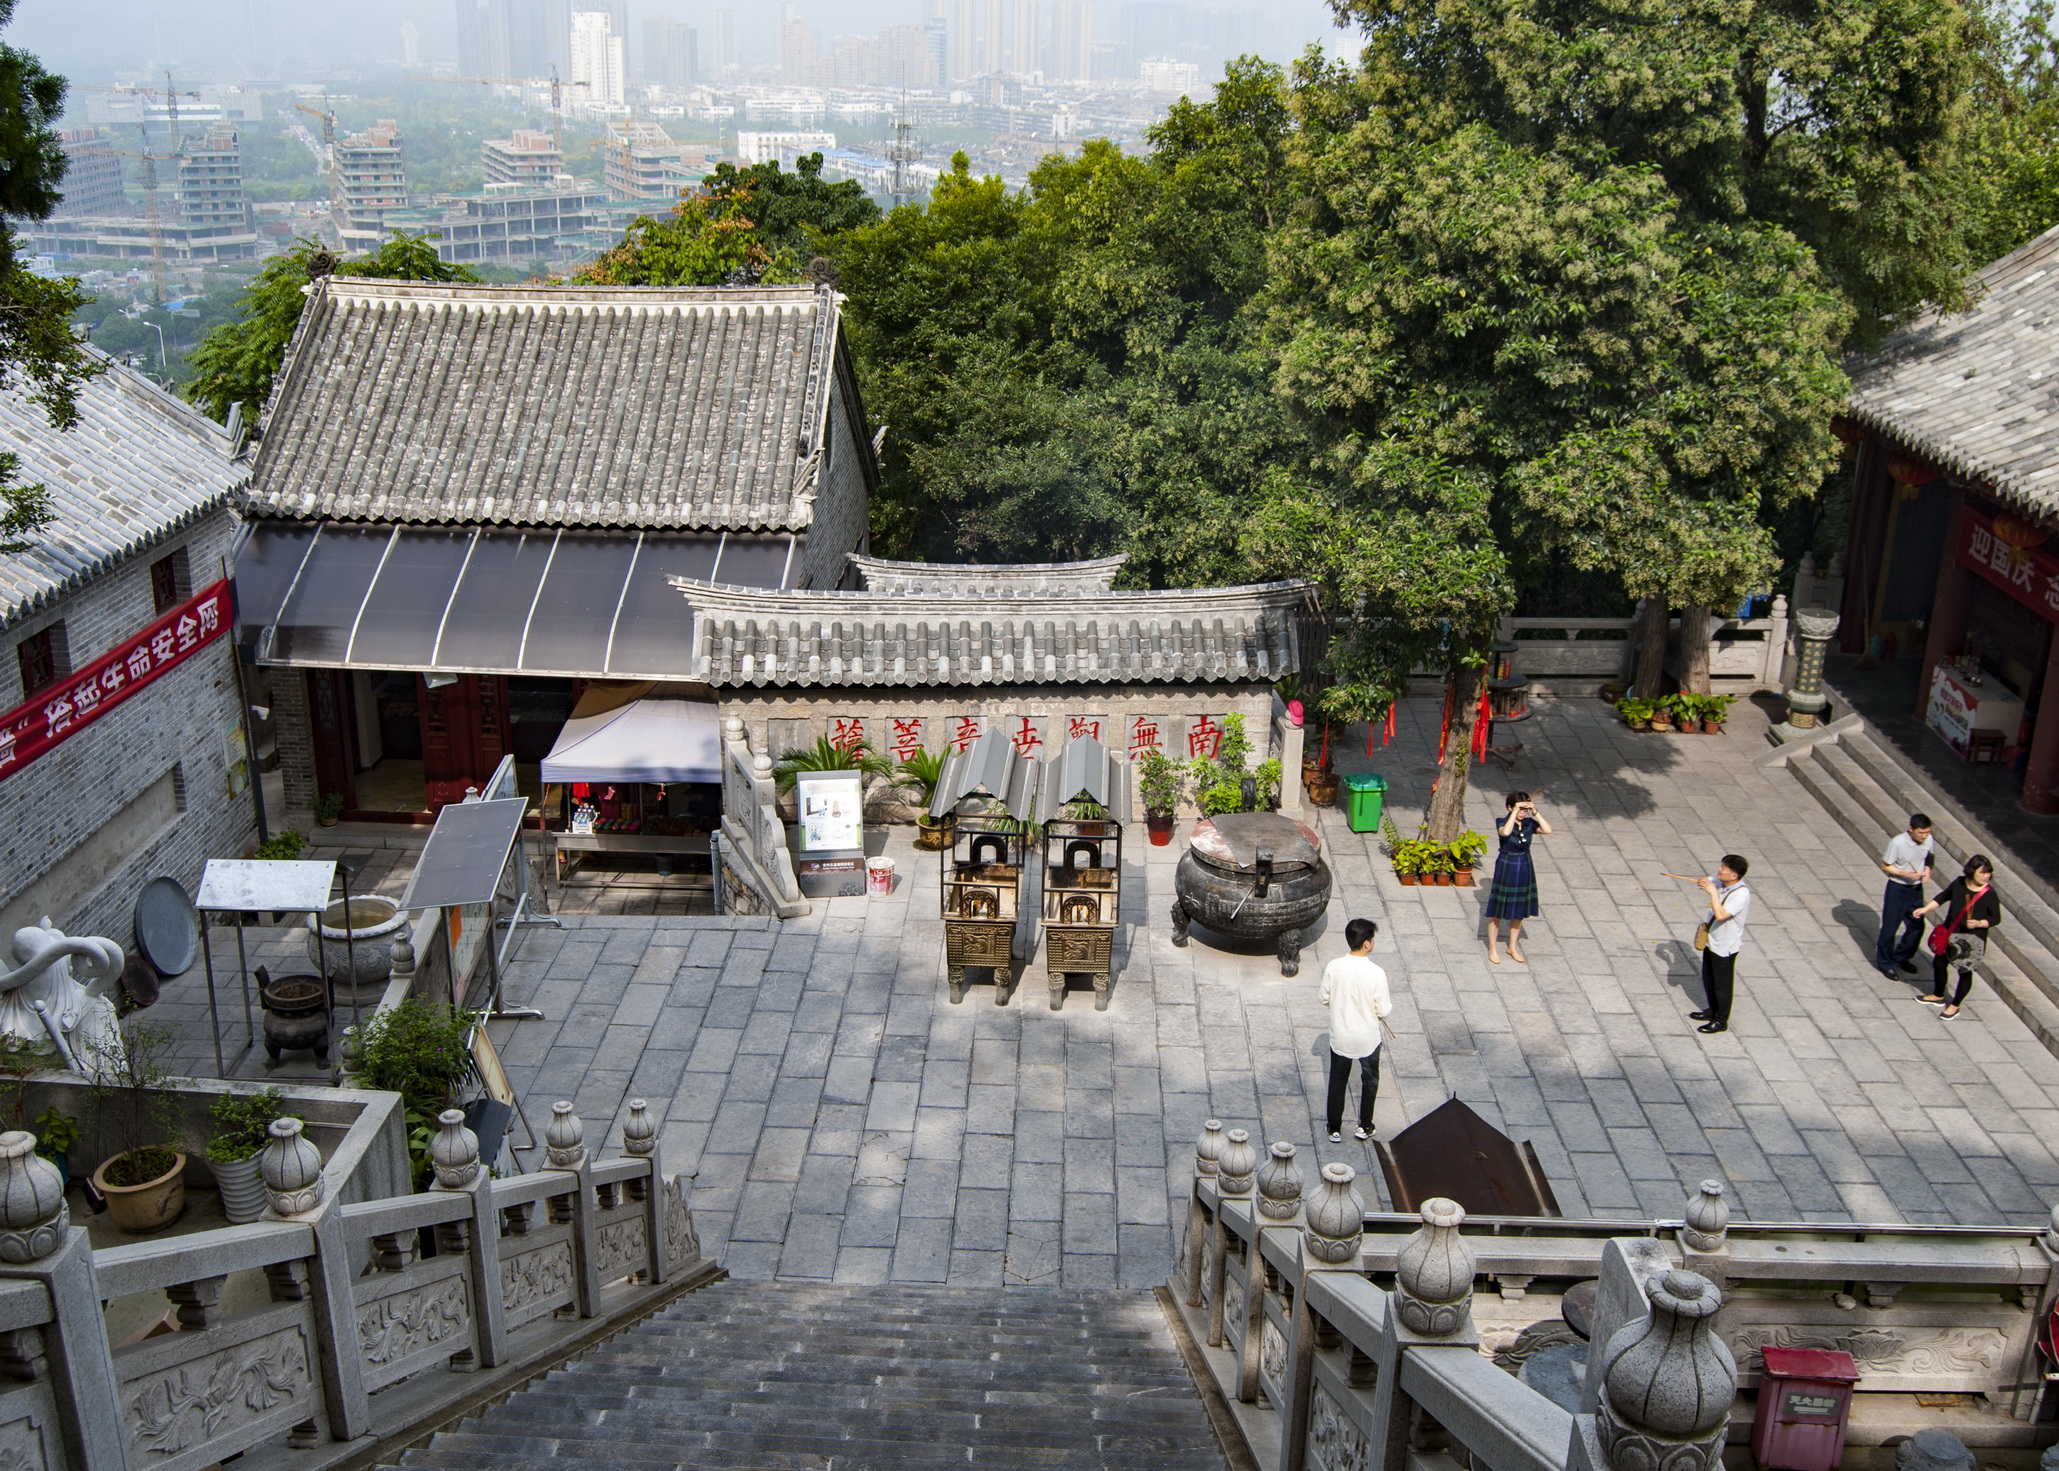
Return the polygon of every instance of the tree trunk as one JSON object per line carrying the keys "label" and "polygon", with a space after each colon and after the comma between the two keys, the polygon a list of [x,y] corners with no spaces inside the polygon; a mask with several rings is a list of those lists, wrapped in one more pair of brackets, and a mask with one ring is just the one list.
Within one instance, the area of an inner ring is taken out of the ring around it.
{"label": "tree trunk", "polygon": [[1633,674],[1633,686],[1637,697],[1643,699],[1657,698],[1663,678],[1663,665],[1667,639],[1669,610],[1663,598],[1652,596],[1643,600],[1640,606],[1639,647]]}
{"label": "tree trunk", "polygon": [[1711,611],[1707,605],[1686,605],[1681,611],[1682,690],[1697,695],[1712,694],[1709,666],[1709,638]]}
{"label": "tree trunk", "polygon": [[1484,663],[1477,668],[1461,668],[1452,675],[1451,684],[1457,691],[1445,754],[1439,779],[1427,811],[1427,837],[1434,842],[1449,842],[1465,830],[1464,807],[1467,793],[1473,738],[1481,695],[1488,671]]}

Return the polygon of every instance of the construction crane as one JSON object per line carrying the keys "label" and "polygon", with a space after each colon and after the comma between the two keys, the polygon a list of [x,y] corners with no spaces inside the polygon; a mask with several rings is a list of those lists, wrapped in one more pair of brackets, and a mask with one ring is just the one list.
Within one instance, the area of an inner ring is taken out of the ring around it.
{"label": "construction crane", "polygon": [[[586,87],[590,85],[585,79],[561,83],[556,64],[551,63],[548,83],[553,124],[554,147],[563,155],[561,88],[566,87]],[[417,76],[402,79],[412,81],[529,87],[540,84],[538,78],[423,77]]]}
{"label": "construction crane", "polygon": [[336,233],[339,248],[341,248],[344,217],[336,133],[337,116],[330,106],[328,94],[324,93],[323,108],[318,110],[296,100],[295,109],[322,119],[324,144],[327,151],[332,226]]}
{"label": "construction crane", "polygon": [[[137,122],[140,151],[110,150],[117,156],[139,159],[139,179],[145,195],[145,211],[151,250],[154,302],[161,304],[165,298],[166,284],[165,255],[158,195],[157,159],[149,138],[146,106],[143,118]],[[80,89],[147,98],[161,97],[165,100],[173,143],[172,160],[180,156],[183,145],[178,133],[178,97],[198,98],[200,94],[194,91],[181,93],[175,89],[171,73],[166,71],[166,89],[132,86],[99,87],[91,86]]]}

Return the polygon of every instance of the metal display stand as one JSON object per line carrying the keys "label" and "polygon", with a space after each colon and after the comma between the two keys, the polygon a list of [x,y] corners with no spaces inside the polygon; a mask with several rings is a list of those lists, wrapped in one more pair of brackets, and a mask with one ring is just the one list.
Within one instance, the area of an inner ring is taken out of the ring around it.
{"label": "metal display stand", "polygon": [[1122,822],[1130,803],[1129,768],[1094,738],[1080,736],[1045,764],[1035,812],[1043,834],[1043,916],[1046,968],[1051,1010],[1062,1008],[1069,975],[1088,974],[1095,990],[1095,1010],[1107,1010],[1112,989],[1114,944],[1122,891]]}
{"label": "metal display stand", "polygon": [[[555,918],[528,915],[527,858],[517,861],[513,895],[502,895],[511,858],[516,857],[528,801],[521,797],[487,799],[482,796],[443,806],[400,902],[403,910],[452,909],[483,905],[487,911],[486,950],[490,980],[490,1002],[482,1019],[515,1018],[542,1019],[543,1013],[532,1007],[504,1008],[501,992],[503,969],[525,924],[559,924]],[[512,902],[506,921],[495,918],[495,903],[505,897]],[[452,1002],[462,1006],[467,998],[458,994],[460,980],[452,964]],[[506,943],[497,943],[495,931],[502,922],[507,924]]]}
{"label": "metal display stand", "polygon": [[[201,942],[218,1078],[229,1076],[221,1044],[217,991],[207,917],[211,913],[234,913],[247,1042],[235,1055],[238,1062],[257,1044],[250,1008],[250,975],[244,933],[246,916],[267,912],[312,915],[317,939],[318,964],[325,986],[330,986],[326,966],[326,946],[321,921],[336,882],[338,866],[332,861],[296,861],[249,859],[208,859],[193,904],[201,917]],[[353,1021],[356,1017],[354,942],[347,941],[352,965]],[[349,891],[347,876],[344,882],[345,928],[349,928]]]}
{"label": "metal display stand", "polygon": [[[957,815],[954,837],[941,851],[941,912],[945,929],[945,962],[952,1003],[963,1002],[968,969],[989,968],[993,974],[996,1005],[1006,1004],[1015,979],[1014,958],[1027,846],[1025,819],[1032,803],[1035,762],[1022,758],[999,731],[989,731],[964,751],[947,758],[932,801],[931,816]],[[983,799],[981,812],[960,812],[959,807],[970,799]]]}

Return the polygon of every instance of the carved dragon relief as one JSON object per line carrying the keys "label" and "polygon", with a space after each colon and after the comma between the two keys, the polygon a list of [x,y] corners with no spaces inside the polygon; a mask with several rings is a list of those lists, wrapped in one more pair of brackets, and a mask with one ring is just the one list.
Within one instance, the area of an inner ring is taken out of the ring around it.
{"label": "carved dragon relief", "polygon": [[1288,1356],[1287,1345],[1281,1331],[1271,1319],[1267,1318],[1263,1323],[1260,1336],[1260,1371],[1268,1397],[1277,1405],[1284,1403],[1283,1393]]}
{"label": "carved dragon relief", "polygon": [[452,1277],[424,1288],[396,1294],[361,1306],[357,1312],[361,1353],[366,1363],[377,1366],[403,1361],[418,1351],[467,1333],[471,1318],[466,1283],[462,1277]]}
{"label": "carved dragon relief", "polygon": [[2007,1335],[1997,1328],[1866,1328],[1854,1330],[1827,1325],[1782,1325],[1744,1329],[1728,1339],[1743,1373],[1763,1371],[1762,1349],[1768,1346],[1841,1350],[1850,1353],[1863,1375],[1990,1376],[2000,1373],[2009,1357]]}
{"label": "carved dragon relief", "polygon": [[601,1282],[611,1282],[631,1272],[646,1269],[648,1261],[648,1254],[645,1219],[638,1214],[603,1225],[598,1229],[595,1250],[596,1268]]}
{"label": "carved dragon relief", "polygon": [[557,1298],[570,1292],[573,1284],[573,1263],[570,1243],[561,1240],[528,1252],[504,1258],[501,1265],[501,1286],[504,1309],[511,1315],[535,1303]]}
{"label": "carved dragon relief", "polygon": [[1348,1416],[1325,1385],[1317,1383],[1311,1396],[1307,1457],[1311,1471],[1362,1471],[1370,1465],[1370,1447],[1365,1433]]}
{"label": "carved dragon relief", "polygon": [[293,1325],[244,1344],[132,1381],[126,1398],[132,1451],[170,1458],[260,1419],[276,1409],[312,1391],[308,1352],[302,1329]]}

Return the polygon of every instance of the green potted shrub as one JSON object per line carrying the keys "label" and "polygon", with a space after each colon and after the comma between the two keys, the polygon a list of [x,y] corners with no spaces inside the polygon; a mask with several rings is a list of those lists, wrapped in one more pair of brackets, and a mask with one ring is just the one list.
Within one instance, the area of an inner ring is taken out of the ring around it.
{"label": "green potted shrub", "polygon": [[895,765],[886,757],[873,753],[868,745],[837,746],[826,737],[818,737],[813,746],[789,750],[774,764],[773,771],[779,789],[785,791],[793,788],[798,773],[805,771],[860,771],[868,777],[892,776]]}
{"label": "green potted shrub", "polygon": [[258,1169],[258,1155],[267,1140],[270,1123],[281,1117],[301,1117],[287,1108],[283,1095],[277,1087],[267,1087],[248,1093],[226,1093],[217,1097],[209,1111],[216,1128],[204,1151],[215,1177],[225,1217],[231,1225],[256,1221],[266,1206],[266,1194]]}
{"label": "green potted shrub", "polygon": [[1079,823],[1082,828],[1082,835],[1088,837],[1101,837],[1109,835],[1110,815],[1106,807],[1090,799],[1081,798],[1065,804],[1061,809],[1060,815],[1067,820]]}
{"label": "green potted shrub", "polygon": [[1487,838],[1485,834],[1468,829],[1445,846],[1451,857],[1456,884],[1471,887],[1474,883],[1474,870],[1487,849]]}
{"label": "green potted shrub", "polygon": [[1729,708],[1735,703],[1736,697],[1731,695],[1713,695],[1702,698],[1700,716],[1702,733],[1713,735],[1721,733]]}
{"label": "green potted shrub", "polygon": [[1649,730],[1655,702],[1638,697],[1624,697],[1616,702],[1615,707],[1630,728],[1635,731]]}
{"label": "green potted shrub", "polygon": [[62,1113],[54,1104],[36,1115],[29,1125],[37,1140],[35,1152],[54,1164],[66,1185],[70,1182],[69,1154],[79,1141],[81,1131],[76,1117]]}
{"label": "green potted shrub", "polygon": [[337,826],[344,808],[344,803],[341,795],[329,794],[318,797],[313,804],[312,810],[317,823],[324,828]]}
{"label": "green potted shrub", "polygon": [[410,1160],[417,1189],[424,1188],[432,1174],[429,1146],[438,1129],[438,1114],[455,1104],[457,1091],[476,1076],[469,1040],[477,1015],[410,996],[397,1005],[379,1011],[363,1026],[359,1086],[401,1093],[409,1139]]}
{"label": "green potted shrub", "polygon": [[1283,767],[1278,759],[1269,758],[1258,764],[1253,773],[1257,787],[1257,810],[1266,811],[1278,809],[1283,781]]}
{"label": "green potted shrub", "polygon": [[1683,691],[1670,696],[1664,703],[1671,716],[1675,732],[1683,734],[1698,733],[1702,717],[1701,712],[1705,702],[1704,697]]}
{"label": "green potted shrub", "polygon": [[159,1062],[171,1039],[164,1027],[134,1022],[103,1047],[79,1058],[89,1080],[96,1122],[115,1149],[90,1176],[94,1187],[106,1200],[113,1223],[127,1232],[144,1233],[172,1224],[183,1211],[185,1153],[169,1140],[178,1140],[183,1125],[176,1097],[165,1089],[169,1077]]}
{"label": "green potted shrub", "polygon": [[1425,843],[1403,839],[1392,843],[1390,856],[1397,879],[1405,886],[1416,886],[1421,882],[1426,865]]}
{"label": "green potted shrub", "polygon": [[1649,727],[1654,733],[1670,733],[1672,729],[1672,709],[1668,701],[1664,698],[1647,702],[1650,706],[1648,717]]}
{"label": "green potted shrub", "polygon": [[296,861],[306,845],[305,837],[295,829],[286,829],[272,834],[257,846],[254,857],[262,860],[287,861]]}
{"label": "green potted shrub", "polygon": [[1144,751],[1138,765],[1138,791],[1145,808],[1147,832],[1151,846],[1167,846],[1171,842],[1179,790],[1180,771],[1177,764],[1157,749]]}
{"label": "green potted shrub", "polygon": [[942,752],[933,753],[925,749],[918,749],[894,769],[894,781],[913,790],[918,808],[916,848],[925,851],[938,851],[950,847],[955,832],[956,816],[948,813],[941,817],[932,817],[928,811],[941,778],[946,758]]}

